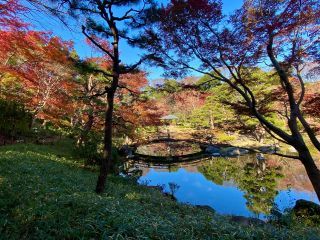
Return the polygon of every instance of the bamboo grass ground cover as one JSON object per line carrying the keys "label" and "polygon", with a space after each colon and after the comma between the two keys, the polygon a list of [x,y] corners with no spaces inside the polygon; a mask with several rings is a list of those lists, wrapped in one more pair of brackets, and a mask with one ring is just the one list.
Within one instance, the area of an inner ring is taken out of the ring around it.
{"label": "bamboo grass ground cover", "polygon": [[287,239],[320,239],[320,227],[307,227],[297,222],[283,226],[267,224],[263,226],[247,226],[230,221],[228,217],[222,216],[205,209],[180,204],[165,196],[159,191],[138,185],[134,182],[117,176],[109,176],[107,185],[106,194],[96,195],[93,190],[97,176],[95,169],[84,169],[82,160],[74,157],[71,144],[67,141],[51,145],[44,145],[22,144],[0,147],[0,239]]}

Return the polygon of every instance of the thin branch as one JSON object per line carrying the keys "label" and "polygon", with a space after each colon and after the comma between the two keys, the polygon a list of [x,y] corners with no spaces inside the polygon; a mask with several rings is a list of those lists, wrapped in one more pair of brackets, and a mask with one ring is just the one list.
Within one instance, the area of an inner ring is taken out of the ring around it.
{"label": "thin branch", "polygon": [[143,12],[144,8],[145,10],[146,3],[144,0],[144,4],[142,8],[143,9],[137,10],[132,8],[127,11],[122,17],[114,17],[112,18],[116,21],[121,21],[131,19],[133,19],[134,21],[134,17],[129,15],[129,14],[133,12],[135,13],[139,13]]}
{"label": "thin branch", "polygon": [[132,65],[125,68],[125,70],[123,70],[122,69],[121,74],[127,74],[132,72],[136,70],[148,57],[144,57],[142,58],[136,63]]}
{"label": "thin branch", "polygon": [[289,145],[289,143],[273,134],[270,130],[270,129],[265,126],[266,125],[261,124],[263,127],[272,137],[280,142],[284,143]]}
{"label": "thin branch", "polygon": [[109,88],[107,87],[105,87],[105,90],[101,92],[95,93],[97,94],[89,95],[90,96],[79,97],[79,99],[91,99],[103,96],[109,92]]}
{"label": "thin branch", "polygon": [[275,155],[282,157],[289,158],[293,159],[300,160],[300,157],[299,156],[295,156],[283,154],[275,152],[275,153],[272,154]]}
{"label": "thin branch", "polygon": [[86,27],[84,26],[82,26],[82,33],[97,47],[105,53],[113,60],[115,59],[113,55],[106,49],[101,46],[101,44],[100,44],[89,35],[88,35],[86,31]]}
{"label": "thin branch", "polygon": [[120,87],[118,88],[125,89],[129,92],[135,95],[138,95],[139,93],[140,92],[136,92],[126,86],[120,85],[117,86]]}
{"label": "thin branch", "polygon": [[316,147],[319,152],[320,150],[320,143],[316,136],[315,135],[314,131],[312,129],[305,119],[300,111],[299,109],[299,111],[298,118],[303,126],[308,135],[309,138],[314,146]]}
{"label": "thin branch", "polygon": [[301,88],[301,93],[298,101],[297,103],[298,107],[302,102],[304,98],[305,94],[305,85],[301,76],[300,71],[301,70],[297,69],[297,75]]}
{"label": "thin branch", "polygon": [[134,123],[128,120],[126,120],[121,116],[115,116],[115,118],[121,119],[123,122],[132,124],[133,126],[134,124]]}
{"label": "thin branch", "polygon": [[106,72],[106,71],[99,69],[95,69],[97,68],[91,70],[96,73],[100,73],[107,77],[113,77],[113,74],[109,73]]}

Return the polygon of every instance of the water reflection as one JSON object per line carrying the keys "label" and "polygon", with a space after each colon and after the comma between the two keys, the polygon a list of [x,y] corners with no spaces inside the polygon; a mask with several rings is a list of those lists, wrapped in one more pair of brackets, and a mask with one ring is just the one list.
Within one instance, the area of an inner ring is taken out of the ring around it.
{"label": "water reflection", "polygon": [[165,191],[170,192],[170,184],[175,183],[178,187],[174,195],[178,201],[195,205],[207,205],[213,207],[218,213],[255,217],[263,219],[269,215],[272,208],[275,208],[281,211],[294,206],[297,199],[304,199],[316,202],[318,201],[310,183],[302,166],[297,162],[281,160],[275,156],[266,156],[266,161],[264,166],[258,163],[254,155],[249,155],[236,158],[212,158],[212,160],[200,163],[183,165],[159,165],[155,166],[138,163],[130,166],[131,169],[137,169],[141,170],[141,176],[138,181],[142,184],[147,184],[151,186],[165,186]]}
{"label": "water reflection", "polygon": [[238,188],[240,190],[244,192],[243,196],[246,200],[246,206],[252,213],[259,214],[259,213],[268,214],[273,206],[273,201],[277,194],[276,185],[277,179],[282,177],[280,167],[270,167],[266,168],[264,164],[242,163],[238,161],[234,162],[229,159],[220,158],[203,165],[198,168],[199,172],[203,173],[206,178],[219,185],[223,186],[225,181],[232,181]]}

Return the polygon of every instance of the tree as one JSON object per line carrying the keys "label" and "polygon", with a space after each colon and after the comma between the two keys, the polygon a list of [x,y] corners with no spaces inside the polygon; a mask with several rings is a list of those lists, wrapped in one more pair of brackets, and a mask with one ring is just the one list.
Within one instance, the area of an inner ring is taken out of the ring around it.
{"label": "tree", "polygon": [[[191,122],[197,126],[209,128],[213,130],[217,127],[220,129],[230,130],[230,129],[235,129],[239,122],[235,113],[229,103],[238,98],[235,96],[230,96],[230,91],[226,84],[219,84],[211,87],[206,91],[208,95],[205,100],[205,103],[194,111],[192,113],[189,117]],[[202,84],[200,87],[205,87]],[[200,84],[202,81],[200,79]]]}
{"label": "tree", "polygon": [[21,21],[19,17],[19,13],[25,12],[27,9],[20,4],[18,0],[0,0],[0,29],[9,30],[17,30],[27,26],[25,25],[28,25]]}
{"label": "tree", "polygon": [[108,58],[103,57],[99,58],[89,58],[84,60],[80,60],[79,56],[75,56],[74,58],[77,76],[76,75],[76,80],[79,87],[75,94],[77,109],[73,117],[73,125],[76,130],[77,134],[77,147],[85,146],[89,139],[89,132],[95,132],[100,131],[103,125],[103,114],[106,100],[104,95],[99,93],[103,92],[106,84],[109,84],[109,79],[105,77],[102,73],[96,71],[97,68],[110,66],[110,62]]}
{"label": "tree", "polygon": [[305,101],[303,105],[304,112],[309,115],[315,118],[319,119],[320,117],[320,94],[318,91],[320,84],[318,83],[314,84],[310,84],[309,86],[306,86],[306,92]]}
{"label": "tree", "polygon": [[74,86],[72,79],[73,69],[73,64],[70,60],[69,55],[73,43],[63,41],[57,37],[53,37],[49,34],[42,32],[21,29],[18,31],[12,30],[4,31],[0,31],[0,51],[2,51],[0,69],[2,73],[0,77],[0,97],[14,100],[18,100],[24,104],[33,116],[33,124],[36,119],[51,120],[57,123],[60,122],[60,118],[68,113],[72,113],[72,104],[71,97]]}
{"label": "tree", "polygon": [[196,90],[195,87],[196,83],[198,80],[197,78],[190,77],[181,80],[183,81],[179,81],[172,79],[164,79],[162,83],[158,83],[155,87],[149,87],[146,92],[151,97],[155,99],[158,103],[158,105],[162,105],[161,110],[162,114],[176,114],[179,118],[178,122],[181,124],[189,123],[189,115],[194,111],[204,105],[204,101],[208,94]]}
{"label": "tree", "polygon": [[[144,94],[144,89],[148,83],[145,73],[141,71],[137,72],[123,75],[120,81],[119,87],[121,88],[117,95],[117,108],[115,114],[118,120],[118,130],[128,137],[132,137],[135,135],[134,133],[138,128],[152,126],[156,126],[160,124],[160,118],[163,113],[163,111],[157,101],[150,98]],[[131,129],[132,131],[128,130]]]}
{"label": "tree", "polygon": [[[208,0],[195,1],[191,0],[176,0],[158,9],[156,17],[148,18],[151,27],[146,28],[143,36],[137,44],[147,49],[154,54],[154,61],[159,65],[171,70],[175,76],[178,73],[182,74],[189,70],[195,71],[210,76],[213,81],[225,82],[244,99],[245,106],[270,135],[284,143],[292,146],[298,151],[298,156],[294,156],[277,153],[279,155],[301,160],[320,200],[320,173],[306,143],[308,138],[320,152],[320,144],[314,132],[305,118],[301,106],[305,93],[305,86],[301,72],[306,64],[311,63],[319,64],[319,22],[320,2],[315,0],[303,0],[299,1],[289,0],[248,0],[244,2],[242,8],[228,18],[228,24],[225,24],[222,14],[222,6],[220,1]],[[284,102],[286,123],[286,129],[280,127],[270,121],[259,109],[263,105],[251,89],[246,71],[248,67],[257,66],[265,63],[274,69],[280,86],[286,97]],[[298,81],[299,85],[293,83]]]}
{"label": "tree", "polygon": [[29,132],[29,127],[31,120],[31,114],[26,111],[24,106],[17,102],[9,101],[5,101],[0,98],[0,109],[1,113],[0,124],[0,145],[6,144],[6,138],[11,139],[11,141],[15,140],[17,137],[26,136]]}
{"label": "tree", "polygon": [[[100,72],[110,79],[110,85],[106,86],[104,91],[98,94],[106,94],[107,98],[107,105],[105,113],[104,146],[103,160],[101,166],[96,188],[96,193],[102,193],[105,188],[106,179],[109,169],[112,168],[112,141],[114,102],[116,92],[119,86],[119,80],[121,75],[133,72],[142,62],[144,58],[140,59],[136,64],[128,65],[121,63],[119,47],[119,43],[121,39],[125,41],[130,41],[130,33],[125,29],[126,23],[134,22],[136,16],[140,13],[142,9],[146,7],[147,2],[145,1],[141,5],[139,0],[125,0],[105,1],[101,0],[73,1],[56,0],[45,3],[47,8],[57,15],[61,16],[61,12],[67,11],[66,15],[78,17],[84,19],[84,23],[81,27],[83,33],[91,43],[99,49],[110,59],[111,65],[111,69],[99,69]],[[30,2],[36,2],[43,5],[41,2],[34,0]],[[107,43],[108,39],[112,43]]]}

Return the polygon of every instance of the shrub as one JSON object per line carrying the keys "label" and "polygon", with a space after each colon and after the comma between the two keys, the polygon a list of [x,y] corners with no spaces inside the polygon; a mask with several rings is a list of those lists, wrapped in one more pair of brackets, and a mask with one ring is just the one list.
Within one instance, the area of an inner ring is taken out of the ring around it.
{"label": "shrub", "polygon": [[[92,132],[88,134],[88,135],[85,142],[83,142],[83,144],[75,146],[75,151],[79,157],[85,159],[85,160],[84,164],[87,165],[91,166],[96,165],[100,165],[103,157],[103,142],[102,137],[98,134]],[[114,147],[113,146],[112,153],[113,161],[115,170],[119,166],[120,162],[120,158],[118,152],[118,150]]]}
{"label": "shrub", "polygon": [[85,165],[99,165],[101,161],[102,157],[102,153],[103,148],[102,141],[101,137],[96,134],[90,132],[87,136],[85,141],[81,144],[77,144],[75,148],[77,148],[75,150],[78,156],[85,159]]}
{"label": "shrub", "polygon": [[0,99],[0,135],[2,135],[9,138],[15,138],[19,136],[24,136],[30,133],[30,128],[32,120],[32,115],[26,111],[25,107],[23,105],[16,102],[3,100]]}
{"label": "shrub", "polygon": [[233,135],[228,135],[225,133],[217,133],[215,136],[219,142],[228,142],[233,141],[237,139],[237,137]]}

